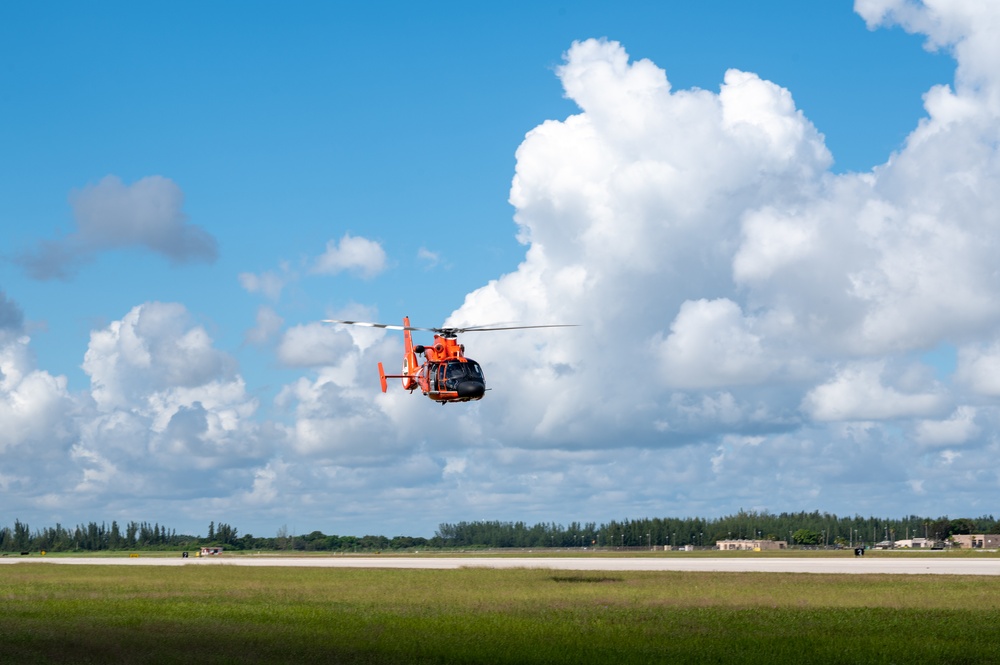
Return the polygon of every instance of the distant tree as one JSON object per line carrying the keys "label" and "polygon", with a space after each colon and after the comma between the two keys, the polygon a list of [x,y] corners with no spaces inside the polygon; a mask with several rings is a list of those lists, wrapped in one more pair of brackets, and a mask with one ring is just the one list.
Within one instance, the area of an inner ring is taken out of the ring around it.
{"label": "distant tree", "polygon": [[123,540],[121,533],[120,528],[117,522],[113,519],[109,536],[109,548],[116,550],[122,548]]}
{"label": "distant tree", "polygon": [[28,549],[30,541],[30,531],[29,527],[26,523],[22,523],[16,519],[13,532],[13,545],[15,550],[24,550]]}
{"label": "distant tree", "polygon": [[821,534],[813,530],[802,528],[794,532],[792,536],[794,543],[805,545],[816,545],[820,542]]}
{"label": "distant tree", "polygon": [[946,517],[942,517],[931,523],[929,529],[930,537],[936,540],[945,540],[952,534],[951,527],[951,521]]}
{"label": "distant tree", "polygon": [[137,536],[139,529],[139,525],[134,521],[130,521],[126,528],[125,542],[126,547],[134,547],[137,542]]}
{"label": "distant tree", "polygon": [[237,544],[238,534],[238,530],[234,527],[226,523],[220,522],[215,529],[215,540],[223,545],[233,546]]}
{"label": "distant tree", "polygon": [[965,518],[958,518],[950,522],[949,535],[966,535],[974,533],[976,529],[976,526],[972,519]]}
{"label": "distant tree", "polygon": [[389,547],[392,549],[406,549],[416,547],[421,547],[426,546],[428,542],[427,539],[419,537],[397,536],[390,540]]}
{"label": "distant tree", "polygon": [[359,545],[362,549],[369,550],[383,550],[388,548],[389,540],[385,536],[367,535],[360,540]]}

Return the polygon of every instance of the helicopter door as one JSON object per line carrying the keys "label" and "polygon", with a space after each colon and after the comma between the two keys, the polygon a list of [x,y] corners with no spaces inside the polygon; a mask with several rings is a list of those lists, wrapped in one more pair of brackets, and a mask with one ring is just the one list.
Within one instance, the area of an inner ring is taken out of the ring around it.
{"label": "helicopter door", "polygon": [[429,385],[429,392],[438,392],[439,377],[442,367],[436,364],[429,364],[427,368],[427,373]]}

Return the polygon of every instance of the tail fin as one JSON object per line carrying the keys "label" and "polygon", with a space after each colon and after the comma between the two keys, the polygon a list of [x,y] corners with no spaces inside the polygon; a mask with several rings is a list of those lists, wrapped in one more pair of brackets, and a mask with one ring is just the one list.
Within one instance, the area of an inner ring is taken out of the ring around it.
{"label": "tail fin", "polygon": [[379,371],[381,388],[383,393],[387,393],[387,383],[386,376],[382,362],[378,362],[378,367]]}

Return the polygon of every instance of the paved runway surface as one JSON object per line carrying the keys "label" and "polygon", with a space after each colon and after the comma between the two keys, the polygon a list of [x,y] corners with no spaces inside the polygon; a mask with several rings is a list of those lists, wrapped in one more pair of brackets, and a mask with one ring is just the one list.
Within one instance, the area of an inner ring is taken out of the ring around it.
{"label": "paved runway surface", "polygon": [[667,571],[890,574],[1000,575],[1000,558],[985,555],[981,558],[938,558],[930,554],[925,557],[803,558],[786,557],[776,558],[635,557],[629,558],[595,557],[453,557],[415,556],[352,556],[306,557],[230,556],[197,558],[165,557],[109,558],[66,557],[0,557],[0,564],[35,563],[66,565],[114,565],[147,566],[211,565],[294,567],[433,569],[456,569],[468,567],[507,568],[528,568],[585,571]]}

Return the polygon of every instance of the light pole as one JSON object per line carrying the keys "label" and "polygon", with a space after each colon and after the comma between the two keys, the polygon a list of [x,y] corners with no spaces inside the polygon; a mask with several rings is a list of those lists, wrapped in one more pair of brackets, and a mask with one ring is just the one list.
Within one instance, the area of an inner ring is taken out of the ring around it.
{"label": "light pole", "polygon": [[647,533],[648,547],[651,551],[652,550],[651,543],[651,533]]}

